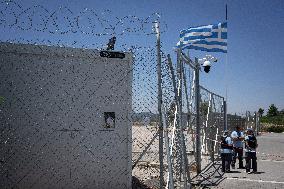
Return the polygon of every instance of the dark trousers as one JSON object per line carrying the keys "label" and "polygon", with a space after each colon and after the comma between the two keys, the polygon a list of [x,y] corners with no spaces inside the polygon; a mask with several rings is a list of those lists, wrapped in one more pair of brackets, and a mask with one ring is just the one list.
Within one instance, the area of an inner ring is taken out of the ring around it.
{"label": "dark trousers", "polygon": [[238,156],[239,162],[239,168],[243,168],[243,148],[239,148],[235,147],[233,149],[234,153],[233,154],[232,166],[234,167],[235,165],[237,156]]}
{"label": "dark trousers", "polygon": [[230,166],[232,159],[232,153],[221,153],[222,166],[222,170],[223,172],[230,171]]}
{"label": "dark trousers", "polygon": [[256,158],[257,160],[256,156],[256,152],[247,152],[245,153],[246,157],[246,172],[249,172],[251,168],[252,168],[254,172],[257,172],[257,165]]}

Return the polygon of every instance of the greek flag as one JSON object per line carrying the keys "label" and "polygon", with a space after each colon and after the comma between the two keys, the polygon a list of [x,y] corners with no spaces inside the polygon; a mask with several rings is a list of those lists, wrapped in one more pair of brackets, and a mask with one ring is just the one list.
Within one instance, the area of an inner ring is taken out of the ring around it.
{"label": "greek flag", "polygon": [[183,29],[180,33],[180,40],[177,44],[176,48],[187,49],[192,49],[210,52],[220,52],[227,53],[227,23],[225,22],[226,23],[222,23],[204,26],[194,27],[184,30]]}

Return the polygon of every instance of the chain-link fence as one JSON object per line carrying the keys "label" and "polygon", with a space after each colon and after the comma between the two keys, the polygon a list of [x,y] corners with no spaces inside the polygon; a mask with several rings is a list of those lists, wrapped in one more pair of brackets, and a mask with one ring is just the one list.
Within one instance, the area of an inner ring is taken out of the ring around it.
{"label": "chain-link fence", "polygon": [[[178,51],[176,61],[172,61],[171,56],[164,53],[163,47],[156,38],[157,30],[153,30],[153,23],[159,24],[159,34],[163,34],[167,27],[158,14],[153,14],[145,18],[134,16],[115,16],[108,10],[101,12],[91,9],[85,9],[76,13],[66,6],[55,9],[49,9],[41,5],[27,7],[16,2],[16,1],[0,1],[0,28],[8,34],[1,37],[0,52],[0,74],[1,84],[0,91],[1,149],[0,156],[1,164],[0,188],[131,188],[164,188],[190,188],[192,183],[199,184],[211,176],[202,176],[202,170],[208,170],[210,164],[214,172],[219,169],[213,164],[218,154],[218,141],[225,124],[224,98],[199,85],[199,69],[193,66],[193,61]],[[101,52],[113,46],[114,50],[124,54],[125,58],[113,58],[101,57]],[[142,41],[137,39],[143,36]],[[117,41],[112,41],[114,36]]]}
{"label": "chain-link fence", "polygon": [[201,87],[201,111],[202,127],[203,125],[202,132],[202,145],[202,150],[203,154],[208,155],[212,153],[212,155],[218,153],[219,146],[218,144],[219,138],[222,134],[222,132],[224,129],[224,98],[211,92],[205,88]]}
{"label": "chain-link fence", "polygon": [[260,130],[260,116],[258,112],[251,113],[250,111],[246,111],[245,121],[245,125],[244,128],[246,129],[250,128],[254,130],[257,135],[259,134]]}
{"label": "chain-link fence", "polygon": [[[135,16],[127,16],[117,17],[108,10],[102,12],[92,9],[85,9],[79,12],[73,12],[69,7],[59,7],[54,10],[41,5],[28,7],[15,1],[1,1],[0,11],[1,17],[0,26],[7,35],[1,37],[1,88],[0,92],[1,100],[1,188],[127,188],[131,187],[132,173],[132,166],[148,144],[147,138],[157,130],[157,92],[156,53],[152,27],[154,21],[159,20],[159,14],[153,14],[145,18],[139,18]],[[117,38],[113,49],[121,51],[128,51],[123,59],[101,58],[98,49],[104,50],[108,48],[113,37]],[[151,170],[147,168],[142,174],[147,177],[151,177]],[[142,41],[136,42],[137,36],[144,36]],[[134,169],[133,176],[140,178],[138,173]],[[153,160],[157,163],[155,155],[149,155]],[[143,141],[137,140],[144,135]],[[167,29],[165,24],[162,28]]]}

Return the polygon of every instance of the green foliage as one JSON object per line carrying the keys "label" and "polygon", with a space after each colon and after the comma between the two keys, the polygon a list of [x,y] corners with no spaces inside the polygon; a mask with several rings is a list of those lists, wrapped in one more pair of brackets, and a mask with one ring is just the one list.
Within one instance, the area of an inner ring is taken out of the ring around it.
{"label": "green foliage", "polygon": [[280,133],[284,132],[284,126],[271,126],[266,128],[265,127],[265,131],[270,132]]}
{"label": "green foliage", "polygon": [[0,96],[0,105],[4,103],[4,97],[2,96]]}
{"label": "green foliage", "polygon": [[278,110],[274,104],[271,104],[268,110],[267,116],[276,116],[278,114]]}
{"label": "green foliage", "polygon": [[264,111],[264,109],[260,108],[259,108],[258,112],[262,118]]}
{"label": "green foliage", "polygon": [[272,116],[264,116],[260,118],[260,122],[265,123],[269,123],[279,125],[284,125],[284,115],[278,115],[274,116],[270,117]]}

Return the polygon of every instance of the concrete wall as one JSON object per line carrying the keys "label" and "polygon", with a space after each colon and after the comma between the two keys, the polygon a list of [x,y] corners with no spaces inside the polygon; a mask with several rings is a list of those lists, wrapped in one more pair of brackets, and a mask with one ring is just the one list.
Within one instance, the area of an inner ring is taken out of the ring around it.
{"label": "concrete wall", "polygon": [[[130,53],[126,53],[126,57],[122,59],[103,58],[99,56],[99,51],[91,50],[53,47],[43,46],[0,43],[0,95],[5,100],[0,106],[0,161],[0,188],[97,188],[102,189],[131,188],[131,123],[129,117],[131,111],[132,57]],[[115,112],[115,128],[107,128],[105,122],[104,112]]]}

